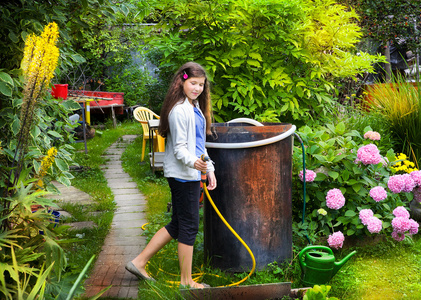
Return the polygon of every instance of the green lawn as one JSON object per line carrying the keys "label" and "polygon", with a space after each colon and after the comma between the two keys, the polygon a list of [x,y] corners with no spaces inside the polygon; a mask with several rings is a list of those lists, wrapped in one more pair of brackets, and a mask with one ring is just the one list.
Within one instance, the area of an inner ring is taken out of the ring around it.
{"label": "green lawn", "polygon": [[421,239],[417,236],[413,241],[409,239],[399,243],[395,242],[390,239],[380,242],[376,245],[368,244],[366,246],[355,248],[359,252],[352,257],[349,261],[335,277],[331,282],[332,288],[331,294],[343,300],[359,299],[364,300],[380,299],[384,300],[391,299],[421,299]]}

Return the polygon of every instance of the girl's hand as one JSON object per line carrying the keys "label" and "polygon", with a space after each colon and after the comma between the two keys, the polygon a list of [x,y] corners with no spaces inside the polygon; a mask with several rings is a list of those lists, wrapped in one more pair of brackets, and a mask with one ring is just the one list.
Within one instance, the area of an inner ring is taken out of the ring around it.
{"label": "girl's hand", "polygon": [[201,159],[200,158],[196,160],[194,164],[195,169],[196,169],[204,173],[208,172],[207,171],[207,163]]}
{"label": "girl's hand", "polygon": [[213,171],[212,171],[208,173],[207,174],[208,183],[207,188],[209,190],[211,190],[215,189],[217,185],[217,181],[215,175]]}

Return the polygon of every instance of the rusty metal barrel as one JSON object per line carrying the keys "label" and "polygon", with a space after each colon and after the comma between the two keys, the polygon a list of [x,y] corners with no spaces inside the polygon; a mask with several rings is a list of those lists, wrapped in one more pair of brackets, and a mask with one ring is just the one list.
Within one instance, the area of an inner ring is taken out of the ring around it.
{"label": "rusty metal barrel", "polygon": [[[240,122],[212,124],[213,135],[207,137],[206,145],[210,158],[215,162],[215,173],[218,185],[215,190],[209,191],[211,197],[223,216],[250,248],[256,258],[256,269],[261,270],[274,261],[279,263],[291,260],[292,256],[292,156],[294,125],[281,123],[263,123],[258,126],[254,126],[255,121],[246,123]],[[247,250],[223,223],[213,209],[209,201],[205,201],[204,210],[204,238],[205,258],[213,267],[232,272],[242,272],[252,269],[252,261]]]}

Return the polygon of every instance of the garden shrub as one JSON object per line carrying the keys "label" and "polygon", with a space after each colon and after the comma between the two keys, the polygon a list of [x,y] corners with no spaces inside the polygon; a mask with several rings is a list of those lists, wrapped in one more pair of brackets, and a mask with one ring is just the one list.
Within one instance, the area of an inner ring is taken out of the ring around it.
{"label": "garden shrub", "polygon": [[[303,178],[302,150],[298,146],[294,151],[293,157],[294,163],[293,212],[296,230],[305,229],[314,242],[318,237],[331,234],[328,241],[330,245],[336,248],[341,247],[345,236],[354,236],[371,235],[377,233],[391,233],[396,240],[404,238],[404,232],[410,235],[418,231],[418,227],[413,228],[406,208],[414,196],[412,192],[418,184],[418,171],[405,175],[398,174],[393,166],[397,163],[397,158],[393,150],[375,146],[380,143],[380,135],[369,127],[365,128],[362,134],[355,130],[348,130],[343,121],[335,125],[329,124],[312,128],[305,126],[300,129],[298,133],[304,142],[306,155],[306,195],[307,213],[304,225],[299,225],[303,201],[302,194]],[[402,222],[409,226],[406,230],[402,230],[401,224],[397,224],[398,216],[406,218]]]}
{"label": "garden shrub", "polygon": [[358,55],[352,52],[360,36],[359,27],[353,22],[357,15],[330,0],[304,1],[287,1],[283,0],[271,1],[241,0],[219,1],[184,1],[164,0],[155,2],[155,7],[161,11],[161,22],[152,28],[153,32],[148,44],[157,48],[165,53],[160,68],[169,68],[172,72],[186,61],[194,60],[204,65],[209,72],[210,80],[213,84],[213,98],[216,121],[221,122],[240,116],[246,116],[262,121],[279,121],[282,114],[282,120],[308,119],[313,116],[322,117],[329,113],[335,88],[333,84],[334,78],[353,76],[361,72],[373,71],[371,64],[381,59],[362,52]]}
{"label": "garden shrub", "polygon": [[139,105],[149,107],[150,97],[149,86],[154,84],[157,80],[149,75],[149,71],[142,68],[141,66],[133,64],[125,67],[122,67],[120,72],[112,72],[110,77],[107,79],[105,79],[105,87],[107,91],[112,92],[124,92],[124,104],[127,106],[132,106]]}

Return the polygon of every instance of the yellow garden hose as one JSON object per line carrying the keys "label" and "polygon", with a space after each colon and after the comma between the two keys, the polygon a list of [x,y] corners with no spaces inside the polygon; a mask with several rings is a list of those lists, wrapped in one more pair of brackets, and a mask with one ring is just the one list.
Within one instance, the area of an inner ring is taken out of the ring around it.
{"label": "yellow garden hose", "polygon": [[256,265],[256,263],[254,255],[251,250],[248,246],[243,240],[236,232],[226,220],[222,215],[219,210],[216,206],[211,197],[207,189],[206,184],[207,183],[203,183],[203,185],[204,191],[210,203],[214,209],[217,214],[226,226],[248,251],[251,257],[253,264],[253,266],[249,274],[241,280],[237,282],[231,284],[226,286],[235,286],[240,284],[245,281],[254,273]]}

